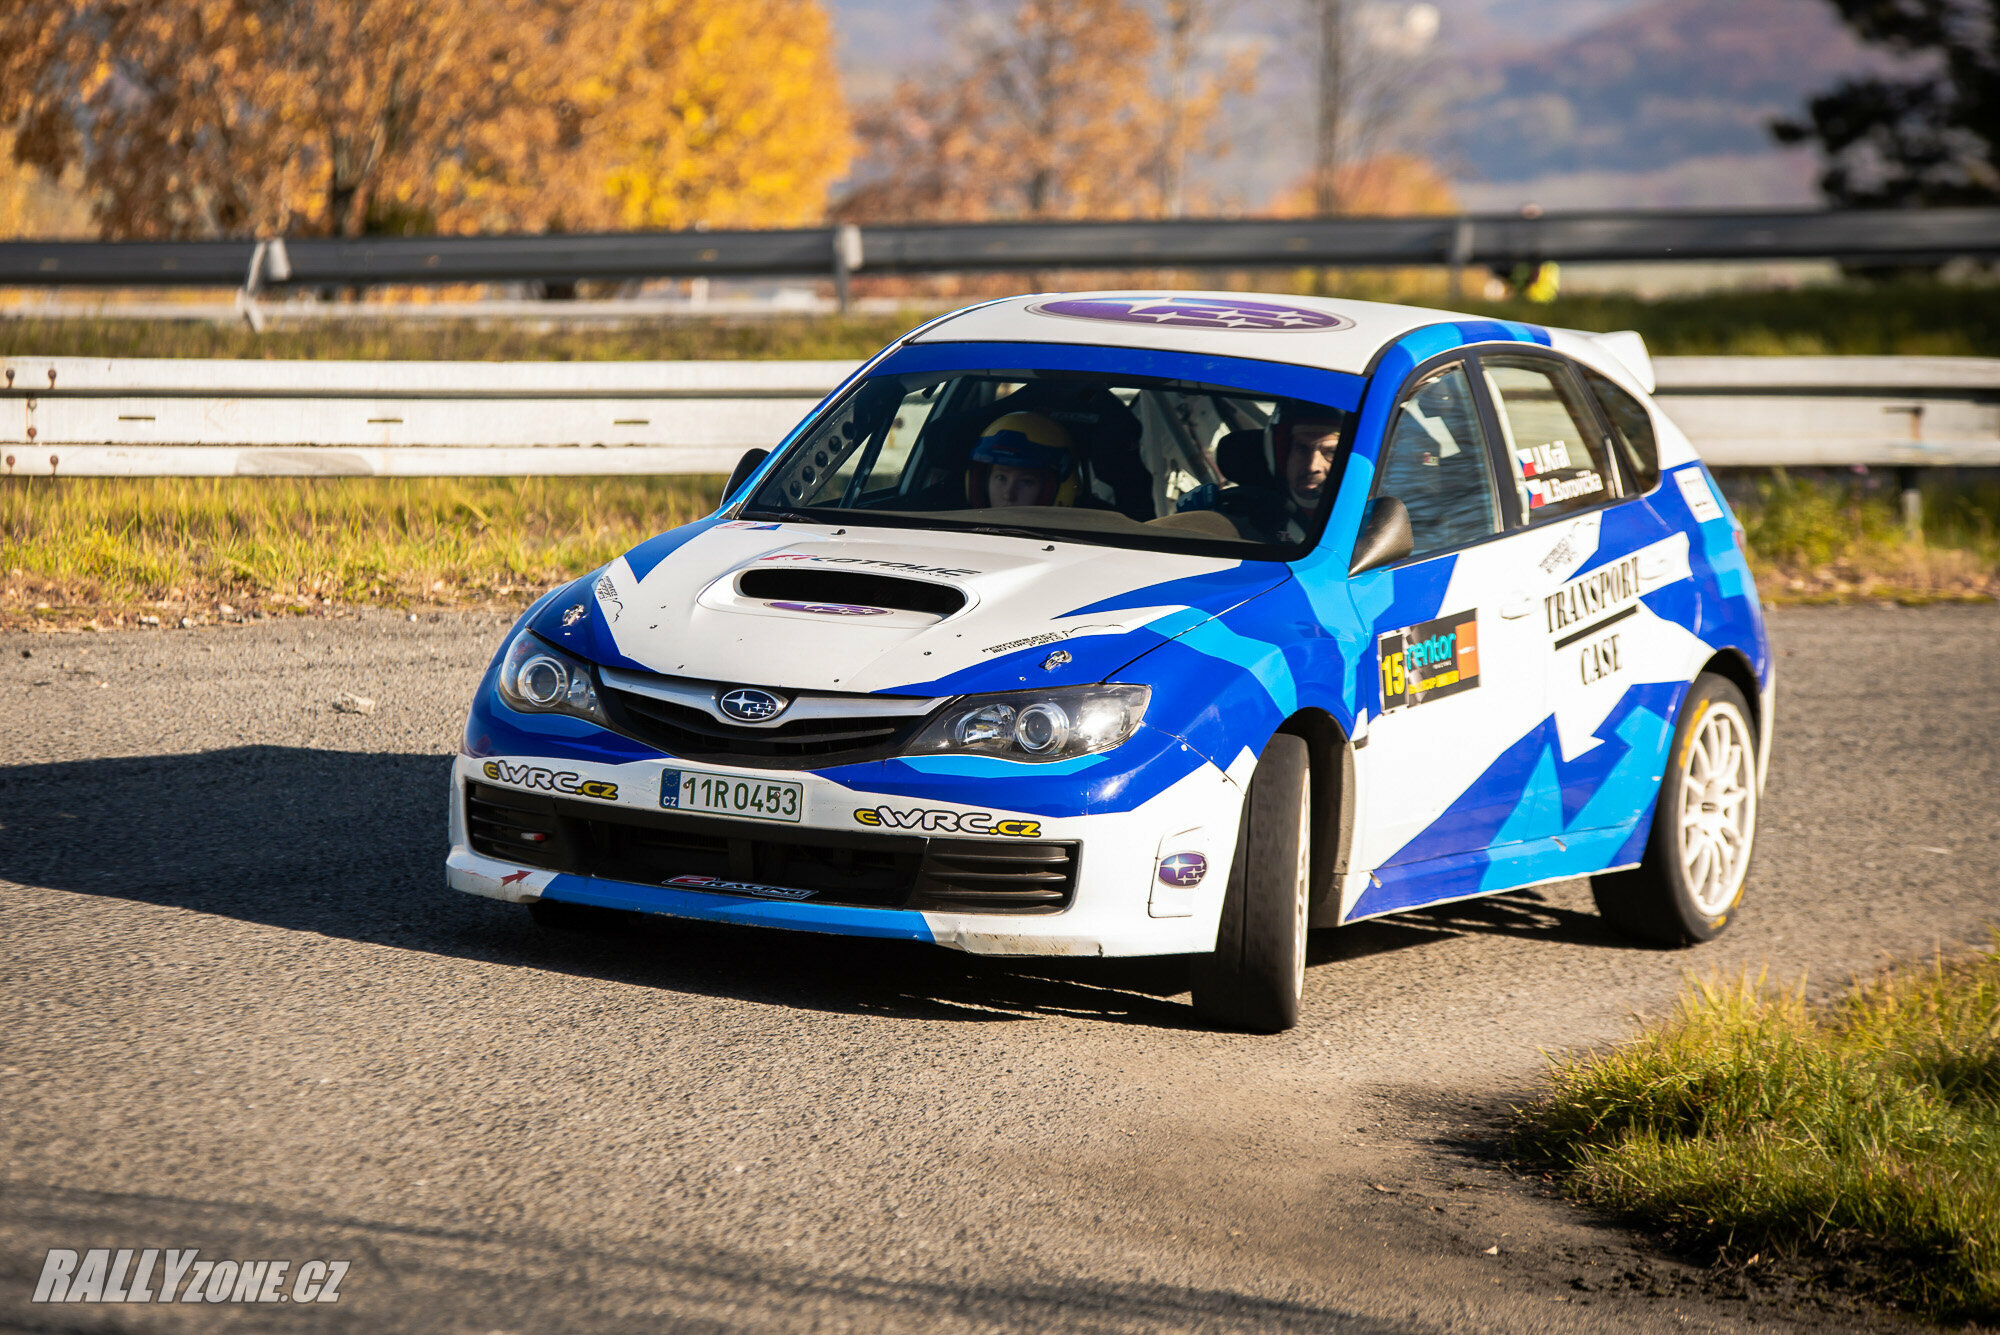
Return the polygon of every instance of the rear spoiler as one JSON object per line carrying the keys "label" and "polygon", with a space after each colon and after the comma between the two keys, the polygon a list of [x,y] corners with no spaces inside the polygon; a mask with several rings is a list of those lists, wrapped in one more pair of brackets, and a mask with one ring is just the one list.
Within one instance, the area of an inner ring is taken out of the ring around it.
{"label": "rear spoiler", "polygon": [[1608,333],[1587,333],[1582,335],[1613,356],[1634,378],[1648,395],[1656,391],[1656,380],[1654,366],[1642,335],[1635,331],[1627,330]]}

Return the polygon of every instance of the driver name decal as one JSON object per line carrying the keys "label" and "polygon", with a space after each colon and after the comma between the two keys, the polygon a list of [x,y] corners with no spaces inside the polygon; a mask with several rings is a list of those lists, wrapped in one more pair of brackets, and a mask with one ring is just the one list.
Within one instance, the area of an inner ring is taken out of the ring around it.
{"label": "driver name decal", "polygon": [[1477,609],[1469,610],[1383,634],[1377,638],[1383,714],[1478,687],[1479,675]]}

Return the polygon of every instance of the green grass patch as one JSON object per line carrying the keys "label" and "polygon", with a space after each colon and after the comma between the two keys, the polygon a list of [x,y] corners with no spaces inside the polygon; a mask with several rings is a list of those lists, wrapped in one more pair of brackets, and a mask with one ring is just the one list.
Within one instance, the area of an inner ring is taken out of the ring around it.
{"label": "green grass patch", "polygon": [[404,607],[494,600],[514,602],[605,562],[646,537],[710,512],[720,494],[720,478],[380,479],[6,479],[0,483],[0,621],[132,620],[152,607],[201,617],[357,604]]}
{"label": "green grass patch", "polygon": [[[939,298],[896,315],[679,317],[614,326],[564,323],[561,303],[550,303],[548,320],[323,320],[308,324],[276,323],[261,336],[236,322],[0,319],[0,355],[438,360],[859,359],[953,301]],[[1353,274],[1334,286],[1337,294],[1457,308],[1541,324],[1594,330],[1637,329],[1656,355],[2000,355],[2000,288],[1939,283],[1847,284],[1792,290],[1707,293],[1648,299],[1610,294],[1565,296],[1554,303],[1451,301],[1436,290],[1398,291],[1390,276]],[[1288,285],[1286,279],[1256,274],[1246,286],[1276,292]]]}
{"label": "green grass patch", "polygon": [[679,318],[614,326],[555,323],[559,309],[548,322],[447,320],[434,321],[338,320],[275,324],[260,335],[237,322],[88,319],[0,319],[0,355],[257,359],[545,361],[610,361],[712,359],[859,360],[922,321],[923,314],[884,316],[777,316],[757,319]]}
{"label": "green grass patch", "polygon": [[1515,1145],[1530,1161],[1556,1171],[1575,1195],[1665,1232],[1671,1242],[1741,1264],[1753,1258],[1842,1263],[1877,1294],[1938,1318],[1988,1320],[2000,1317],[2000,954],[1990,950],[1968,958],[1890,969],[1817,1006],[1803,990],[1768,987],[1763,976],[1691,983],[1674,1013],[1610,1052],[1553,1059],[1546,1096],[1516,1113]]}
{"label": "green grass patch", "polygon": [[1989,600],[2000,595],[2000,482],[1934,479],[1923,485],[1923,540],[1911,541],[1903,528],[1897,492],[1889,473],[1793,475],[1774,469],[1753,480],[1748,491],[1732,487],[1762,594],[1770,601],[1825,602],[1865,599],[1893,600],[1912,605],[1944,601]]}
{"label": "green grass patch", "polygon": [[[645,538],[709,512],[720,494],[720,478],[392,479],[0,479],[0,624],[116,622],[173,608],[177,618],[360,603],[399,607],[519,600],[608,560]],[[2000,484],[1935,483],[1926,491],[1926,541],[1910,542],[1901,530],[1893,493],[1880,479],[1778,475],[1736,488],[1761,591],[1771,601],[1822,602],[1889,599],[1909,604],[1990,599],[2000,594]]]}
{"label": "green grass patch", "polygon": [[1614,294],[1568,296],[1542,305],[1519,301],[1468,304],[1471,310],[1539,324],[1598,331],[1635,329],[1644,335],[1654,355],[1933,355],[2000,356],[2000,289],[1990,285],[1906,283],[1833,285],[1785,291],[1747,291],[1683,295],[1649,300]]}

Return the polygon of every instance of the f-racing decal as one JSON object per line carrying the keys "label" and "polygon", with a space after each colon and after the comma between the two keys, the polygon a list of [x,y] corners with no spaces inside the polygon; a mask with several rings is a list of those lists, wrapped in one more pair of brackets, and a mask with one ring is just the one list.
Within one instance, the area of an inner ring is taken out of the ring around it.
{"label": "f-racing decal", "polygon": [[958,812],[935,809],[898,810],[885,805],[854,810],[853,815],[857,823],[876,828],[918,830],[930,832],[986,834],[1026,838],[1041,838],[1041,822],[998,817],[986,812]]}
{"label": "f-racing decal", "polygon": [[813,897],[815,891],[728,880],[705,876],[685,875],[668,879],[663,884],[670,887],[716,892],[748,894],[768,898],[802,900]]}
{"label": "f-racing decal", "polygon": [[618,788],[615,782],[589,779],[574,772],[553,770],[533,765],[517,764],[503,760],[488,760],[481,768],[487,779],[521,788],[534,789],[615,802],[618,796]]}
{"label": "f-racing decal", "polygon": [[1381,676],[1383,713],[1476,688],[1479,684],[1477,608],[1379,635],[1378,654]]}
{"label": "f-racing decal", "polygon": [[758,558],[762,562],[776,562],[785,561],[856,566],[890,570],[911,574],[945,577],[971,577],[981,572],[971,569],[936,567],[913,563],[856,557],[822,555],[807,553],[775,553]]}

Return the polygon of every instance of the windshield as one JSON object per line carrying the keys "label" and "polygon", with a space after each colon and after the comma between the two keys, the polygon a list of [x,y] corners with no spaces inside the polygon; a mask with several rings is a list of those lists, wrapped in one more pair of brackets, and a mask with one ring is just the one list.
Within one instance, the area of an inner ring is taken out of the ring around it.
{"label": "windshield", "polygon": [[1346,444],[1350,414],[1325,404],[1191,381],[1113,372],[1015,369],[926,370],[868,378],[832,407],[789,449],[746,503],[745,516],[912,527],[993,529],[1113,545],[1284,559],[1300,554],[1315,535]]}

